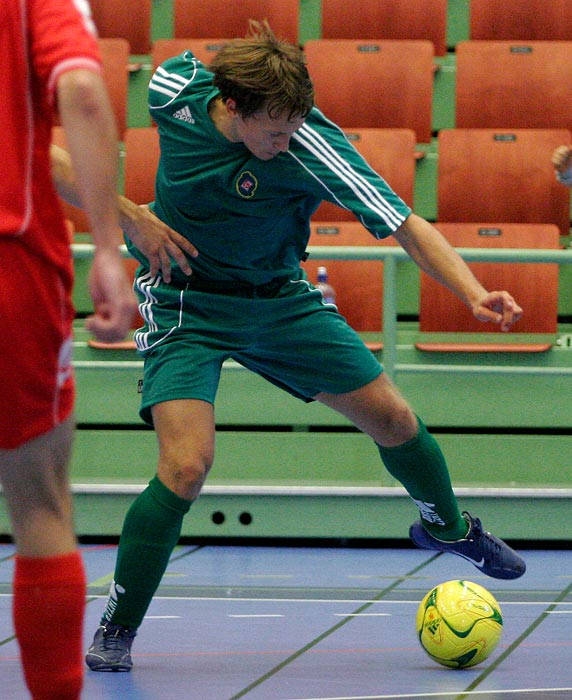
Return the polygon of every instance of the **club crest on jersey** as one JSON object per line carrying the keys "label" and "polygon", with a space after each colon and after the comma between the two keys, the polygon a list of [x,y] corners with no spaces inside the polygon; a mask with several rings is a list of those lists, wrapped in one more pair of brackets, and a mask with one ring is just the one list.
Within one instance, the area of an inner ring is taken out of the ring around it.
{"label": "club crest on jersey", "polygon": [[236,189],[239,195],[244,198],[252,198],[257,190],[258,182],[255,176],[249,171],[244,171],[239,176],[236,183]]}

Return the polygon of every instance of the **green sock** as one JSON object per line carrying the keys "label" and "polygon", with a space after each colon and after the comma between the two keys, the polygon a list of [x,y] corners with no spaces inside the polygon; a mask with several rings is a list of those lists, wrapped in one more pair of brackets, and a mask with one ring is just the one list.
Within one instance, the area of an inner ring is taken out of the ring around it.
{"label": "green sock", "polygon": [[191,502],[181,498],[171,491],[155,476],[149,483],[148,487],[140,494],[131,506],[125,518],[119,546],[114,577],[107,605],[102,620],[136,629],[139,627],[166,569],[172,552],[180,536],[183,517],[189,510]]}
{"label": "green sock", "polygon": [[388,448],[378,445],[382,460],[389,473],[403,485],[419,509],[423,524],[432,535],[444,540],[455,540],[464,537],[467,532],[467,524],[460,512],[452,488],[449,474],[445,459],[439,445],[427,430],[423,422],[418,418],[419,430],[416,436],[402,445]]}

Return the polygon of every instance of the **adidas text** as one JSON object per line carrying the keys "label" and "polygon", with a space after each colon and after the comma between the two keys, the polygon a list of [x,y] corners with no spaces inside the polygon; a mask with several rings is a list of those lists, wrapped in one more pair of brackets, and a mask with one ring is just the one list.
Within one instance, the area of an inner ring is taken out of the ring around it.
{"label": "adidas text", "polygon": [[180,120],[193,124],[196,122],[189,107],[188,106],[184,106],[173,114],[173,117]]}

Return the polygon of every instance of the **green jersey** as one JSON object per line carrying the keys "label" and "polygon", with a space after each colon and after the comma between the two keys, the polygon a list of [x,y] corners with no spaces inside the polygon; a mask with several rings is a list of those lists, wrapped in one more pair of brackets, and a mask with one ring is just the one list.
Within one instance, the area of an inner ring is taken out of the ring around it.
{"label": "green jersey", "polygon": [[[387,237],[402,224],[412,211],[364,160],[346,138],[342,130],[326,118],[317,108],[313,108],[302,127],[293,134],[288,150],[266,161],[257,158],[241,143],[230,142],[216,128],[209,115],[208,105],[219,94],[212,81],[213,75],[188,51],[159,66],[149,84],[149,110],[159,130],[161,153],[152,208],[158,217],[193,243],[200,253],[192,262],[194,280],[212,283],[262,285],[276,277],[296,277],[308,242],[310,217],[323,199],[352,211],[360,222],[377,238]],[[192,281],[175,268],[173,283]],[[147,260],[134,248],[133,253],[144,265]]]}

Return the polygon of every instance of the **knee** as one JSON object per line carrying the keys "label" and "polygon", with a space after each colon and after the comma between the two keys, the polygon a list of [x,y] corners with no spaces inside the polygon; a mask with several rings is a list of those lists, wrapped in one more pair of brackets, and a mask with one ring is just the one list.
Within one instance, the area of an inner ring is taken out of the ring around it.
{"label": "knee", "polygon": [[171,456],[159,458],[158,475],[162,482],[178,496],[188,500],[193,500],[197,498],[205,481],[213,461],[213,454],[208,452],[183,455],[182,457]]}
{"label": "knee", "polygon": [[407,403],[403,401],[392,406],[392,410],[388,411],[386,415],[383,427],[383,438],[376,442],[385,447],[394,447],[405,443],[414,438],[418,432],[418,423],[417,418]]}

